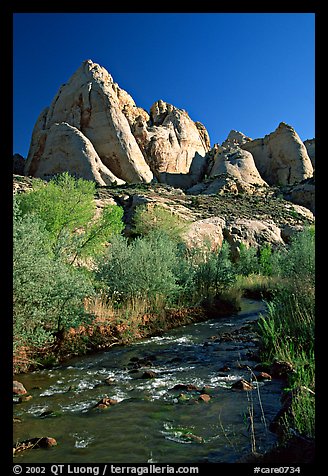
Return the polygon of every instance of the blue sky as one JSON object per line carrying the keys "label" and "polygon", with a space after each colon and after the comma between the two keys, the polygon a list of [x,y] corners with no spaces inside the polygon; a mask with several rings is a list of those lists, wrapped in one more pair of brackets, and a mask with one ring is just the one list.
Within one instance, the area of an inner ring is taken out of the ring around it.
{"label": "blue sky", "polygon": [[202,122],[209,132],[211,144],[223,142],[231,129],[236,129],[255,139],[272,132],[282,120],[293,126],[303,140],[315,137],[315,72],[314,59],[315,13],[39,13],[15,13],[14,18],[13,52],[14,56],[14,137],[13,152],[27,157],[32,132],[36,119],[43,108],[49,105],[60,86],[68,80],[85,59],[91,59],[107,69],[115,81],[132,96],[138,106],[148,111],[154,102],[161,99],[187,111],[193,120]]}

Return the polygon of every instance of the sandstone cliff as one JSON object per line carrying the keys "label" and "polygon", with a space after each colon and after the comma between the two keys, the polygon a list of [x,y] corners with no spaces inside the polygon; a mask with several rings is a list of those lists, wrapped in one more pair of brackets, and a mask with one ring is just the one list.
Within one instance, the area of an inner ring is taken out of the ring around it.
{"label": "sandstone cliff", "polygon": [[[192,121],[186,112],[160,100],[153,104],[149,115],[144,109],[137,106],[131,96],[114,82],[110,74],[101,66],[88,60],[76,71],[66,84],[62,85],[50,105],[42,111],[34,127],[30,148],[25,167],[25,174],[42,178],[66,170],[86,178],[92,177],[98,183],[121,183],[122,180],[130,183],[149,182],[155,177],[159,181],[181,186],[190,186],[203,178],[207,161],[206,154],[210,148],[208,133],[201,123]],[[57,127],[58,124],[65,124],[66,129],[73,127],[76,138],[72,139],[73,129],[69,133],[69,153],[60,148],[60,143],[63,138],[62,129]],[[81,157],[81,163],[76,169],[79,153]],[[89,145],[81,150],[81,143]],[[75,157],[69,160],[70,153]],[[95,169],[100,173],[94,174]]]}
{"label": "sandstone cliff", "polygon": [[[25,174],[43,178],[43,169],[46,168],[48,174],[57,173],[57,154],[45,155],[45,147],[53,149],[52,139],[58,142],[55,134],[49,135],[50,128],[56,124],[65,123],[79,131],[92,145],[97,155],[105,167],[115,176],[122,180],[130,182],[150,182],[153,175],[142,154],[131,131],[129,122],[123,111],[125,103],[129,103],[130,109],[134,108],[128,96],[123,93],[106,70],[100,66],[88,60],[76,71],[66,84],[62,85],[49,107],[42,112],[35,126],[25,169]],[[74,172],[68,162],[66,170]],[[86,175],[90,175],[92,170],[84,169]],[[65,161],[61,160],[61,169]],[[76,154],[80,153],[78,148]]]}
{"label": "sandstone cliff", "polygon": [[263,138],[247,142],[241,145],[242,149],[249,151],[254,157],[255,164],[263,179],[270,185],[287,185],[299,182],[313,175],[313,168],[305,146],[294,129],[282,121],[276,130]]}
{"label": "sandstone cliff", "polygon": [[[33,177],[48,178],[65,170],[76,176],[95,181],[101,186],[128,183],[143,183],[158,182],[180,188],[193,195],[234,194],[246,193],[263,196],[268,188],[278,187],[285,198],[314,211],[314,187],[313,170],[315,158],[315,139],[302,142],[294,129],[282,121],[275,131],[268,134],[263,138],[253,140],[241,132],[232,129],[224,142],[211,147],[209,135],[204,125],[191,119],[187,112],[162,100],[155,101],[149,112],[137,106],[132,97],[116,83],[106,69],[88,59],[83,63],[67,82],[61,86],[49,107],[44,109],[37,120],[33,131],[29,153],[25,165],[24,174]],[[13,172],[22,173],[23,160],[18,161],[16,154]]]}

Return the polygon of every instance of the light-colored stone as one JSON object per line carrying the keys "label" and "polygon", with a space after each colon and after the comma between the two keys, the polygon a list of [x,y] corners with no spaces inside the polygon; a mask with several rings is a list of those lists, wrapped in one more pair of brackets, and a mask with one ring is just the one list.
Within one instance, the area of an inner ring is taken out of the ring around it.
{"label": "light-colored stone", "polygon": [[[66,84],[62,85],[49,108],[44,110],[39,117],[34,129],[31,145],[26,164],[26,173],[35,177],[42,161],[45,142],[50,128],[57,123],[66,123],[80,131],[92,144],[96,152],[103,163],[113,174],[122,180],[130,182],[151,182],[153,175],[142,154],[131,131],[129,122],[122,110],[126,102],[130,109],[130,117],[132,117],[133,105],[126,94],[119,88],[105,68],[88,60],[76,71]],[[140,115],[139,109],[135,114]]]}
{"label": "light-colored stone", "polygon": [[307,152],[311,161],[313,168],[315,168],[315,139],[313,138],[314,139],[309,139],[304,141],[304,144],[307,150]]}
{"label": "light-colored stone", "polygon": [[267,184],[261,177],[255,165],[252,154],[248,151],[237,148],[229,152],[225,149],[219,150],[214,159],[214,164],[210,173],[210,178],[216,175],[227,174],[240,182],[249,185],[267,186]]}
{"label": "light-colored stone", "polygon": [[229,244],[231,248],[232,255],[234,258],[238,258],[240,251],[240,244],[244,244],[247,248],[252,247],[258,248],[265,244],[269,244],[275,247],[278,245],[284,245],[284,242],[281,236],[281,230],[277,225],[272,222],[261,220],[237,218],[226,225],[223,231],[223,235]]}
{"label": "light-colored stone", "polygon": [[222,246],[223,238],[223,229],[225,225],[225,220],[219,217],[210,217],[212,218],[203,219],[195,221],[191,223],[184,235],[183,238],[185,242],[189,248],[201,248],[205,246],[212,250],[216,250]]}
{"label": "light-colored stone", "polygon": [[241,148],[250,152],[253,156],[255,164],[262,178],[270,185],[281,185],[294,184],[312,176],[313,174],[313,168],[305,146],[294,129],[282,121],[276,130],[261,139],[257,139],[244,143]]}
{"label": "light-colored stone", "polygon": [[241,132],[235,130],[231,130],[228,135],[227,139],[222,143],[222,147],[226,148],[226,149],[231,147],[232,148],[239,147],[244,144],[253,140]]}
{"label": "light-colored stone", "polygon": [[[101,161],[91,142],[76,128],[64,122],[53,124],[47,131],[43,133],[45,138],[42,153],[33,176],[45,179],[60,173],[67,171],[73,173],[78,178],[83,178],[87,180],[96,181],[99,185],[122,184],[125,182],[116,177]],[[39,138],[43,137],[40,133]]]}
{"label": "light-colored stone", "polygon": [[315,186],[314,181],[310,181],[304,183],[298,184],[292,188],[287,198],[291,200],[295,204],[305,207],[314,213],[315,211]]}
{"label": "light-colored stone", "polygon": [[210,148],[208,133],[201,123],[192,121],[187,112],[159,99],[151,108],[149,123],[141,116],[136,120],[132,131],[151,169],[158,181],[184,188],[189,187],[199,181],[205,173],[207,161],[206,155]]}

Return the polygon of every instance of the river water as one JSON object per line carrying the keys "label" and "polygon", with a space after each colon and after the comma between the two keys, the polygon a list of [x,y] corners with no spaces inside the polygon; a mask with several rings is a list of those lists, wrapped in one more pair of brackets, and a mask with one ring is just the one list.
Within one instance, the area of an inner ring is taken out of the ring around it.
{"label": "river water", "polygon": [[[188,325],[170,331],[159,337],[148,338],[127,346],[115,346],[107,351],[73,359],[64,365],[49,369],[16,376],[32,396],[32,400],[14,405],[14,417],[20,419],[21,423],[14,423],[14,443],[30,438],[47,436],[57,439],[57,446],[49,449],[31,449],[17,454],[14,462],[47,463],[206,463],[233,463],[251,451],[253,440],[259,453],[270,448],[277,439],[267,428],[280,407],[281,382],[277,380],[254,382],[255,388],[251,391],[231,390],[231,384],[242,377],[250,381],[250,369],[256,364],[252,355],[256,349],[256,341],[247,338],[248,326],[266,311],[263,302],[244,299],[241,312],[231,316]],[[178,384],[194,385],[200,390],[207,386],[206,392],[212,397],[209,402],[198,401],[201,391],[172,388]],[[104,409],[93,408],[104,396],[117,400],[116,404]],[[219,338],[239,329],[238,338],[233,340]],[[154,372],[152,378],[143,378],[146,371]],[[250,413],[253,412],[254,432],[251,423]]]}

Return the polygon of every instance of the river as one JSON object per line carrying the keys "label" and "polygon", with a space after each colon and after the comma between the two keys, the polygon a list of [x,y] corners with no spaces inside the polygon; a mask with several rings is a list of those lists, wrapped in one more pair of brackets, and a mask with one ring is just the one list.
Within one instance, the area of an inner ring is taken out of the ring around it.
{"label": "river", "polygon": [[[240,391],[231,389],[232,383],[242,377],[249,381],[251,377],[250,369],[257,363],[252,354],[256,351],[257,341],[249,337],[249,326],[266,310],[263,302],[243,299],[241,311],[234,315],[192,324],[171,330],[162,336],[148,338],[126,346],[115,346],[104,352],[72,359],[64,365],[16,376],[32,396],[30,401],[14,404],[14,417],[20,419],[21,423],[14,423],[14,443],[31,438],[46,436],[56,438],[58,445],[48,449],[30,449],[15,455],[15,462],[34,463],[205,463],[233,463],[250,452],[254,443],[258,452],[264,452],[274,444],[276,437],[267,428],[280,407],[281,381],[272,379],[254,383],[254,391]],[[104,409],[94,407],[104,396],[117,400],[116,404]],[[201,391],[189,389],[173,389],[178,384],[193,385]],[[207,402],[198,399],[204,391],[212,398]],[[229,333],[239,331],[237,339],[229,340]],[[150,370],[152,378],[145,378]]]}

